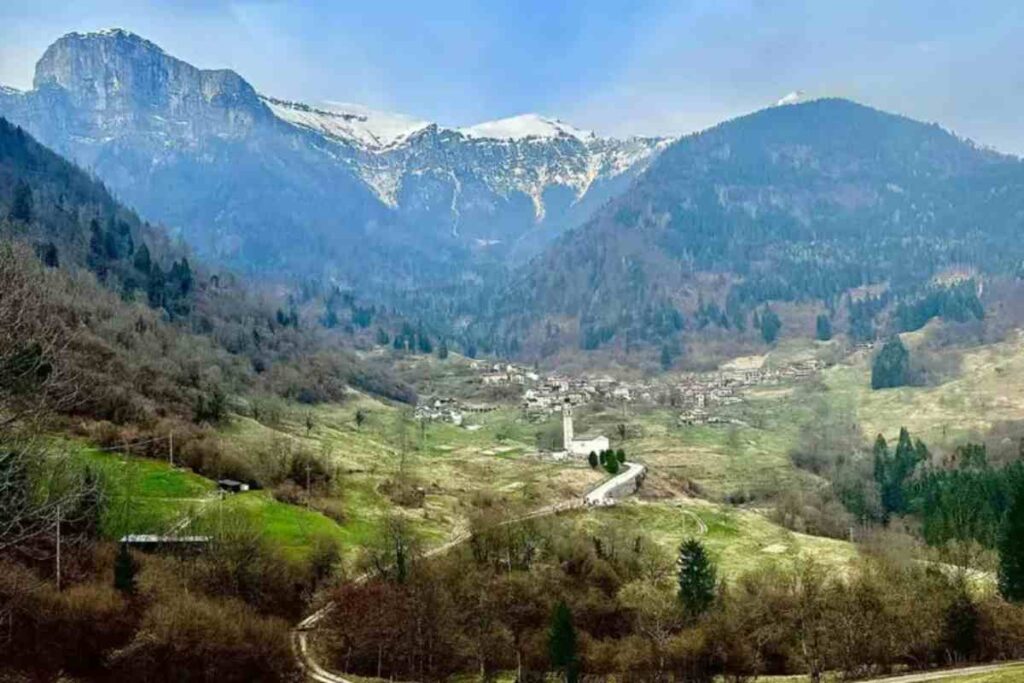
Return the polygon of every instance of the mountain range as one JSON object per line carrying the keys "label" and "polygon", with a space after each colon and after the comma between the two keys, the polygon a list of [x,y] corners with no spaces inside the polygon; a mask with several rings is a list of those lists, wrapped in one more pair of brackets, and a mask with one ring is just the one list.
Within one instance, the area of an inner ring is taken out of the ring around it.
{"label": "mountain range", "polygon": [[[540,358],[567,348],[658,349],[677,355],[704,328],[761,344],[758,325],[774,303],[808,304],[836,320],[853,318],[853,294],[868,285],[889,297],[871,309],[858,337],[887,330],[886,305],[925,297],[943,273],[1024,274],[1024,163],[977,145],[942,128],[845,100],[785,96],[777,105],[681,138],[605,138],[553,118],[529,114],[458,128],[338,102],[310,105],[263,95],[233,71],[196,69],[135,34],[114,30],[64,36],[47,49],[37,65],[32,91],[0,90],[0,113],[88,170],[148,219],[162,222],[205,257],[253,273],[346,286],[390,304],[468,349]],[[784,335],[803,329],[783,321]]]}
{"label": "mountain range", "polygon": [[31,91],[0,90],[0,115],[25,128],[44,143],[96,174],[121,198],[151,219],[167,224],[203,255],[245,270],[283,274],[303,273],[369,287],[421,282],[439,274],[449,278],[478,262],[524,260],[565,230],[583,223],[607,200],[625,189],[670,141],[656,138],[611,139],[580,130],[555,119],[529,114],[458,129],[354,105],[293,103],[259,93],[233,70],[201,70],[171,56],[151,42],[119,28],[86,34],[71,33],[54,42],[38,61]]}

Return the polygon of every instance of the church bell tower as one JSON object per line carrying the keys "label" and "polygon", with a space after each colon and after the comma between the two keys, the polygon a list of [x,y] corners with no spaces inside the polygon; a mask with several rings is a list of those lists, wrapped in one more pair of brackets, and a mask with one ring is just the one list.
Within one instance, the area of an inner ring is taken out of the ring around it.
{"label": "church bell tower", "polygon": [[566,400],[562,407],[563,429],[563,449],[571,453],[572,447],[572,443],[574,436],[573,430],[572,407],[570,402]]}

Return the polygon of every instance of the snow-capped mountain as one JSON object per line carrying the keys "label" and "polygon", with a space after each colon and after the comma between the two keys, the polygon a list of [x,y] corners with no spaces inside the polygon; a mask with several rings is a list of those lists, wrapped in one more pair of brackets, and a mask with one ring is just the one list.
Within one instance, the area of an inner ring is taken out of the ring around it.
{"label": "snow-capped mountain", "polygon": [[310,129],[332,138],[349,142],[373,150],[382,150],[404,140],[410,135],[430,125],[428,121],[423,121],[404,115],[377,111],[361,105],[329,102],[316,107],[301,103],[285,101],[271,97],[263,97],[264,101],[277,117],[294,125]]}
{"label": "snow-capped mountain", "polygon": [[595,133],[578,129],[562,121],[530,113],[482,123],[458,129],[466,137],[505,140],[522,140],[527,138],[550,139],[566,136],[582,140],[596,138]]}
{"label": "snow-capped mountain", "polygon": [[[501,200],[524,194],[533,206],[533,222],[542,225],[549,216],[549,204],[557,217],[572,210],[594,187],[623,176],[632,179],[669,140],[640,137],[622,140],[601,137],[561,121],[536,114],[526,114],[460,128],[449,128],[404,115],[377,111],[357,105],[332,103],[316,106],[264,97],[264,101],[278,119],[322,135],[325,140],[352,148],[355,153],[351,166],[383,203],[397,209],[431,200],[425,196],[409,196],[408,189],[422,186],[419,179],[431,177],[445,187],[442,194],[448,195],[441,207],[450,222],[450,233],[457,236],[467,223],[466,215],[484,207],[468,205],[463,191],[479,186],[496,195],[489,203],[492,208],[499,208]],[[503,238],[499,233],[472,236],[474,240],[493,244]],[[572,190],[568,205],[563,197],[545,195],[556,187]],[[606,200],[607,187],[597,191]],[[472,203],[479,204],[479,196]]]}
{"label": "snow-capped mountain", "polygon": [[67,34],[48,48],[37,64],[32,91],[0,90],[0,114],[31,131],[37,138],[94,172],[115,192],[146,215],[180,231],[199,251],[245,267],[307,273],[384,276],[381,262],[402,276],[439,268],[447,272],[473,262],[473,255],[492,254],[503,259],[530,255],[556,235],[583,222],[602,203],[625,189],[669,141],[662,139],[611,139],[578,129],[557,119],[529,114],[452,129],[416,118],[335,102],[314,105],[285,101],[259,92],[232,70],[201,70],[170,55],[148,40],[118,28],[105,31]]}

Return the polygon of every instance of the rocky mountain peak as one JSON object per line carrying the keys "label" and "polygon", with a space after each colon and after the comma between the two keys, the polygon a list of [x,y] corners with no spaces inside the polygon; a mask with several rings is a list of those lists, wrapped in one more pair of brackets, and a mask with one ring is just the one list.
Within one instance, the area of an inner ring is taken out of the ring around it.
{"label": "rocky mountain peak", "polygon": [[[417,254],[410,268],[421,269],[422,254],[442,254],[430,267],[445,269],[472,261],[486,244],[486,258],[527,259],[560,233],[585,221],[598,207],[627,188],[669,142],[659,139],[601,137],[546,115],[524,114],[461,128],[447,127],[420,118],[337,101],[303,103],[262,95],[233,70],[201,70],[171,55],[150,41],[120,28],[65,35],[49,47],[38,62],[33,91],[0,91],[0,114],[23,126],[47,144],[93,170],[119,194],[157,220],[182,228],[182,234],[202,251],[244,267],[316,267],[350,274],[368,267],[351,258],[351,243],[376,244],[390,253]],[[323,255],[323,245],[339,247],[336,262]]]}
{"label": "rocky mountain peak", "polygon": [[167,54],[157,45],[137,35],[118,28],[89,33],[70,33],[59,39],[47,49],[37,64],[34,79],[35,90],[57,89],[64,92],[74,107],[84,112],[92,112],[91,122],[97,129],[122,128],[128,123],[147,128],[184,130],[186,136],[200,129],[220,135],[236,135],[245,131],[261,118],[269,120],[270,116],[251,85],[232,70],[202,70]]}

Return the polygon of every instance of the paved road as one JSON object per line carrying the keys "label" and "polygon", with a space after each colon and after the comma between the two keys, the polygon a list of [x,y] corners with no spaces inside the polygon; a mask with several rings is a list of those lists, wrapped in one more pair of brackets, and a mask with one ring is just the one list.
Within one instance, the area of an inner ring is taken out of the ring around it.
{"label": "paved road", "polygon": [[924,672],[872,679],[861,683],[927,683],[933,681],[949,680],[972,675],[981,675],[991,673],[999,673],[1004,671],[1015,671],[1020,676],[1020,680],[1024,681],[1024,662],[1018,662],[984,665],[945,670]]}
{"label": "paved road", "polygon": [[[550,515],[572,509],[597,506],[601,507],[615,504],[615,491],[636,479],[646,472],[646,467],[633,463],[625,462],[626,470],[599,485],[585,495],[582,499],[549,505],[504,523],[509,524]],[[292,650],[308,679],[322,683],[354,683],[338,674],[328,671],[316,662],[309,648],[308,637],[309,633],[334,607],[333,603],[329,603],[324,606],[301,621],[292,632]],[[428,551],[424,556],[429,557],[440,555],[469,540],[469,533],[462,533],[447,542]],[[368,573],[353,579],[357,584],[369,579]],[[635,488],[628,492],[635,492]]]}
{"label": "paved road", "polygon": [[[634,463],[625,462],[626,470],[601,484],[584,496],[584,503],[590,506],[602,506],[614,504],[615,500],[614,495],[615,491],[638,479],[646,470],[645,466]],[[634,487],[629,493],[636,491]]]}

